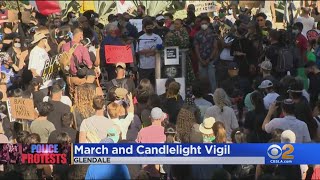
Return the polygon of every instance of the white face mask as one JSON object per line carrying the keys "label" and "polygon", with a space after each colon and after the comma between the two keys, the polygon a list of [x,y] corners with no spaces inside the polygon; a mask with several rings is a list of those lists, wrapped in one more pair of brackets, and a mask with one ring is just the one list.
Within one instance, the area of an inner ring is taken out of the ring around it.
{"label": "white face mask", "polygon": [[295,34],[298,34],[299,32],[299,30],[295,29],[291,31]]}
{"label": "white face mask", "polygon": [[228,11],[228,15],[229,13],[231,15],[233,12],[232,8],[231,10],[230,8]]}
{"label": "white face mask", "polygon": [[21,48],[21,43],[14,43],[14,47],[17,48]]}
{"label": "white face mask", "polygon": [[208,25],[206,24],[202,24],[201,27],[202,30],[206,30],[208,27]]}

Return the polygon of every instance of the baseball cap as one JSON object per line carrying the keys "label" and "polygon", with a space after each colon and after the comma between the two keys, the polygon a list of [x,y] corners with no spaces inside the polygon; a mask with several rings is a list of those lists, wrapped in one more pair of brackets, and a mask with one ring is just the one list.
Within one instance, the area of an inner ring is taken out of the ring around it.
{"label": "baseball cap", "polygon": [[215,118],[211,117],[207,117],[209,118],[204,119],[204,121],[200,124],[199,129],[200,132],[204,134],[213,134],[213,130],[212,129],[213,125],[215,122]]}
{"label": "baseball cap", "polygon": [[286,130],[282,132],[281,137],[281,143],[295,143],[296,141],[296,136],[294,132],[290,130]]}
{"label": "baseball cap", "polygon": [[264,69],[265,70],[272,70],[272,63],[269,61],[263,61],[260,65],[259,63],[260,68]]}
{"label": "baseball cap", "polygon": [[164,118],[164,114],[162,110],[158,107],[156,107],[152,109],[150,115],[150,117],[154,120],[162,120]]}
{"label": "baseball cap", "polygon": [[262,81],[262,82],[258,87],[258,88],[263,89],[268,88],[273,86],[273,83],[269,80],[266,80]]}
{"label": "baseball cap", "polygon": [[164,16],[160,15],[161,16],[156,17],[156,21],[158,21],[165,20]]}
{"label": "baseball cap", "polygon": [[126,69],[126,64],[121,62],[117,63],[116,64],[116,68],[121,67],[119,68]]}
{"label": "baseball cap", "polygon": [[127,94],[128,94],[128,90],[123,88],[116,88],[115,93],[116,97],[119,99],[125,99]]}
{"label": "baseball cap", "polygon": [[232,62],[228,65],[228,69],[231,70],[237,70],[238,68],[238,67],[237,63],[233,62]]}

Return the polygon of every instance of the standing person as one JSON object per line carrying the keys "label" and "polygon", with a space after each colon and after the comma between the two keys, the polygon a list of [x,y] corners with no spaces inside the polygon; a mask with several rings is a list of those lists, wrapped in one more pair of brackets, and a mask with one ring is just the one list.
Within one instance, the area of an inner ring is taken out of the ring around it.
{"label": "standing person", "polygon": [[152,123],[152,125],[147,127],[140,130],[137,137],[136,142],[141,143],[164,143],[166,140],[166,136],[164,133],[164,127],[161,126],[161,122],[164,120],[165,116],[165,115],[161,109],[157,107],[156,107],[151,110],[151,112],[150,116]]}
{"label": "standing person", "polygon": [[40,135],[41,139],[41,143],[47,143],[50,133],[54,131],[55,129],[54,125],[49,121],[48,121],[47,117],[52,110],[53,108],[51,104],[47,102],[41,102],[43,103],[39,103],[37,107],[37,111],[39,112],[39,117],[33,121],[32,122],[30,128],[31,133],[36,133]]}
{"label": "standing person", "polygon": [[273,83],[269,80],[266,80],[262,81],[258,88],[263,90],[266,94],[264,98],[263,99],[265,108],[268,110],[271,104],[274,103],[279,96],[279,94],[275,92]]}
{"label": "standing person", "polygon": [[296,135],[296,142],[299,143],[303,143],[310,142],[311,140],[308,128],[305,122],[302,121],[298,119],[294,116],[295,112],[295,108],[294,101],[290,99],[285,99],[281,105],[283,115],[284,113],[284,118],[275,118],[271,120],[272,115],[273,115],[277,108],[276,103],[274,103],[271,105],[262,125],[262,129],[268,133],[270,133],[274,130],[276,129],[289,130],[293,131]]}
{"label": "standing person", "polygon": [[320,91],[320,83],[319,85],[320,79],[320,71],[316,63],[312,62],[309,62],[305,65],[307,77],[309,78],[309,87],[308,91],[310,95],[310,102],[311,108],[314,108],[318,99],[319,99]]}
{"label": "standing person", "polygon": [[106,86],[106,90],[110,93],[113,93],[116,88],[123,88],[132,93],[133,93],[135,89],[135,85],[132,79],[131,78],[127,78],[125,77],[126,73],[126,64],[120,62],[115,65],[116,69],[116,78],[113,79],[108,82]]}
{"label": "standing person", "polygon": [[[8,53],[3,53],[5,54],[0,55],[1,56],[0,59],[1,59],[3,64],[1,66],[1,72],[5,73],[6,77],[6,81],[7,89],[10,90],[13,85],[13,81],[19,69],[14,63]],[[15,88],[14,86],[13,88]]]}
{"label": "standing person", "polygon": [[120,38],[120,31],[118,27],[118,26],[113,23],[111,23],[107,25],[107,35],[103,40],[101,43],[100,47],[100,64],[103,81],[102,83],[106,83],[107,81],[115,78],[116,76],[115,69],[116,69],[113,64],[106,64],[105,47],[107,45],[116,45],[121,46],[119,45],[124,45]]}
{"label": "standing person", "polygon": [[293,32],[296,36],[296,45],[299,50],[300,54],[300,55],[304,61],[305,62],[307,62],[307,58],[306,54],[308,46],[308,41],[305,35],[302,34],[304,26],[301,22],[297,22],[294,24],[293,31]]}
{"label": "standing person", "polygon": [[161,37],[153,33],[154,25],[152,21],[151,20],[147,20],[143,25],[146,31],[146,33],[139,37],[137,47],[137,52],[140,56],[139,57],[139,76],[140,80],[145,78],[150,80],[154,85],[155,83],[155,70],[156,52],[159,46],[162,46],[163,41],[162,43]]}
{"label": "standing person", "polygon": [[164,15],[157,15],[156,18],[156,24],[157,24],[155,28],[154,29],[154,33],[160,36],[163,42],[165,39],[165,37],[169,31],[169,27],[168,29],[165,25],[164,27],[165,20],[163,16]]}
{"label": "standing person", "polygon": [[71,140],[71,143],[75,143],[78,142],[79,138],[79,132],[73,128],[72,127],[74,123],[74,117],[72,113],[70,112],[68,113],[67,113],[62,116],[61,123],[62,124],[61,129],[56,129],[55,131],[51,132],[48,141],[48,143],[57,143],[53,141],[58,137],[58,135],[62,133],[66,133],[70,136]]}
{"label": "standing person", "polygon": [[[39,32],[34,35],[34,39],[31,43],[32,45],[36,45],[31,51],[29,56],[29,60],[28,69],[32,71],[33,77],[41,77],[46,62],[50,60],[48,53],[46,50],[46,49],[50,48],[48,44],[48,40],[45,34]],[[43,82],[43,84],[40,88],[40,89],[46,96],[48,93],[48,87],[52,84],[52,80],[47,80],[49,81]]]}
{"label": "standing person", "polygon": [[211,89],[212,93],[214,91],[216,87],[215,70],[214,61],[217,60],[218,52],[218,45],[216,36],[213,31],[209,28],[210,18],[206,16],[201,19],[201,29],[197,34],[195,37],[194,42],[196,55],[198,59],[199,63],[199,70],[200,78],[203,78],[208,77],[211,85]]}
{"label": "standing person", "polygon": [[223,123],[226,128],[228,141],[229,140],[231,140],[231,134],[232,130],[238,128],[239,126],[234,110],[230,107],[231,103],[229,98],[224,90],[220,88],[217,88],[214,93],[213,98],[215,105],[207,109],[204,118],[213,117],[217,121],[219,121]]}
{"label": "standing person", "polygon": [[171,82],[166,93],[166,97],[162,105],[163,105],[163,109],[168,115],[169,113],[169,119],[170,123],[175,124],[176,124],[177,116],[179,112],[179,111],[183,104],[183,100],[179,94],[180,88],[180,84],[177,82]]}
{"label": "standing person", "polygon": [[63,115],[70,112],[70,106],[67,105],[61,102],[62,93],[63,89],[57,82],[54,82],[51,88],[51,96],[49,100],[48,101],[53,107],[53,111],[50,112],[47,119],[55,125],[55,129],[59,129],[58,130],[62,128],[62,124],[61,120]]}
{"label": "standing person", "polygon": [[188,48],[189,46],[189,37],[188,33],[184,27],[183,26],[183,21],[180,19],[176,19],[174,22],[174,30],[172,30],[166,35],[165,40],[165,46],[177,46],[182,49],[184,48]]}
{"label": "standing person", "polygon": [[302,36],[303,34],[306,37],[307,32],[312,29],[314,29],[315,25],[315,21],[313,17],[310,16],[310,11],[312,10],[308,7],[303,7],[301,8],[302,12],[298,18],[297,17],[296,22],[299,22],[303,24]]}
{"label": "standing person", "polygon": [[138,4],[137,11],[137,17],[136,15],[135,19],[143,19],[146,15],[146,7],[144,5],[140,4],[139,6]]}
{"label": "standing person", "polygon": [[165,22],[165,26],[171,30],[173,30],[174,26],[173,25],[173,15],[170,13],[166,13],[164,14]]}
{"label": "standing person", "polygon": [[104,116],[105,105],[105,101],[103,97],[101,96],[96,96],[93,100],[93,106],[96,111],[94,115],[88,118],[83,120],[81,124],[80,129],[79,142],[82,143],[98,143],[104,138],[107,131],[109,129],[113,126],[113,122],[109,119]]}

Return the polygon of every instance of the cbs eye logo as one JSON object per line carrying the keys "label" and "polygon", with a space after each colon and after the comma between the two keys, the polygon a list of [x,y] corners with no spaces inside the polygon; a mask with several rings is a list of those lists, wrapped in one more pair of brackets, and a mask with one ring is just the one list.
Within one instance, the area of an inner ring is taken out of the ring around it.
{"label": "cbs eye logo", "polygon": [[290,155],[293,153],[294,149],[293,145],[289,144],[286,144],[282,146],[282,148],[278,145],[274,144],[270,146],[269,147],[267,151],[268,156],[272,159],[279,159],[281,156],[281,159],[294,159],[294,155]]}

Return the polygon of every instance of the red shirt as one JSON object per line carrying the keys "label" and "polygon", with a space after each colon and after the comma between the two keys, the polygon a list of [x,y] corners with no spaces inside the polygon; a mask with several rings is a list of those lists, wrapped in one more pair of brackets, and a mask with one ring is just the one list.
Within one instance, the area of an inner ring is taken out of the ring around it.
{"label": "red shirt", "polygon": [[[86,65],[87,65],[87,67],[91,68],[93,64],[90,58],[88,49],[82,45],[80,43],[75,50],[73,54],[77,58],[79,66],[82,63]],[[76,75],[77,71],[77,69],[75,63],[75,58],[73,57],[71,58],[70,67],[70,72],[72,75]],[[67,51],[76,43],[74,42],[73,41],[71,46],[70,44],[71,42],[68,42],[62,46],[62,50],[65,51]]]}
{"label": "red shirt", "polygon": [[296,39],[296,43],[298,47],[300,50],[301,55],[306,63],[307,59],[306,53],[308,45],[308,41],[306,37],[300,33],[300,34],[297,35]]}

